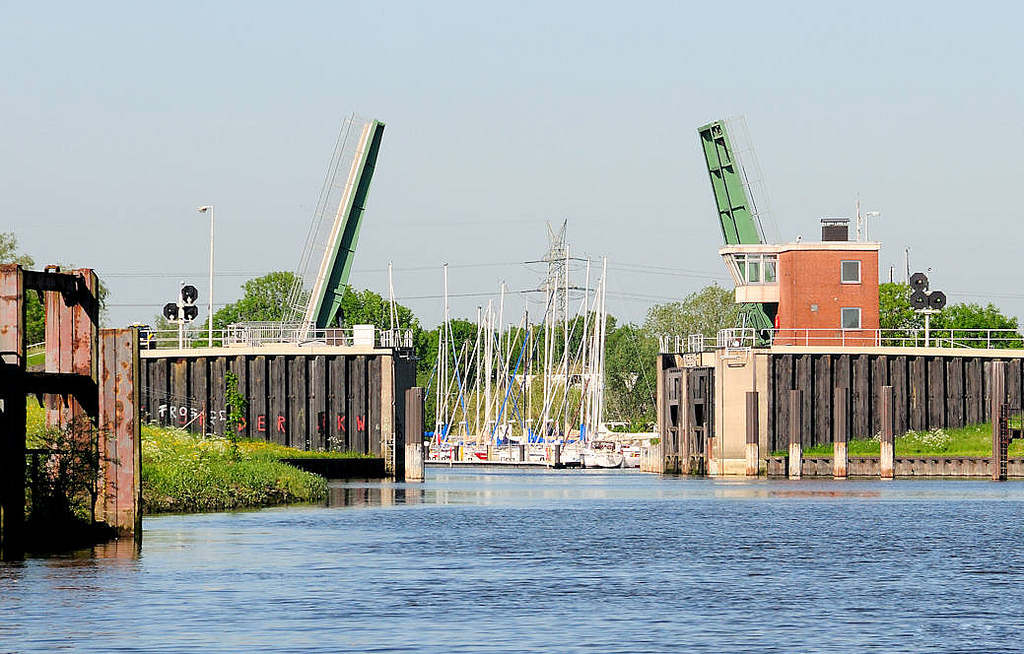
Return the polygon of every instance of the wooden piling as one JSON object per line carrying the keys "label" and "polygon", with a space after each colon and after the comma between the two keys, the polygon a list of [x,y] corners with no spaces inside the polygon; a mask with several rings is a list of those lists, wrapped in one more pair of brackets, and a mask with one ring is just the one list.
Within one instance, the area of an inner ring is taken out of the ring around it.
{"label": "wooden piling", "polygon": [[760,460],[758,440],[759,434],[758,392],[754,391],[746,392],[746,476],[758,476]]}
{"label": "wooden piling", "polygon": [[1004,441],[1007,435],[1003,407],[1005,400],[1005,362],[996,360],[992,362],[990,376],[990,410],[992,429],[992,444],[991,471],[992,481],[1006,480],[1007,458],[1007,445]]}
{"label": "wooden piling", "polygon": [[894,479],[894,457],[893,386],[882,386],[880,390],[880,423],[880,478],[885,479]]}
{"label": "wooden piling", "polygon": [[801,475],[802,457],[801,431],[802,419],[802,390],[791,390],[789,394],[789,479],[800,479]]}
{"label": "wooden piling", "polygon": [[835,388],[833,406],[833,479],[846,479],[848,472],[848,423],[847,419],[848,403],[848,391],[845,387]]}

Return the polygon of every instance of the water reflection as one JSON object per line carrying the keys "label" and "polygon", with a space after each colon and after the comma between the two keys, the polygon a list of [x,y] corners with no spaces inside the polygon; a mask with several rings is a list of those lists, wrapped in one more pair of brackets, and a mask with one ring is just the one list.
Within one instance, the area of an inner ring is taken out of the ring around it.
{"label": "water reflection", "polygon": [[423,488],[417,485],[411,486],[403,484],[377,483],[367,481],[361,482],[348,480],[344,482],[333,482],[328,485],[327,506],[332,508],[343,507],[375,507],[422,503],[425,495]]}

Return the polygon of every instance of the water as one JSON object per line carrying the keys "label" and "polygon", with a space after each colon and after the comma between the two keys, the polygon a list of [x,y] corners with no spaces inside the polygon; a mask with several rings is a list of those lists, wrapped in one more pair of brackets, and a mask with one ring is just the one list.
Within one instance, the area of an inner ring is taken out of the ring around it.
{"label": "water", "polygon": [[793,651],[1020,651],[1024,626],[1024,540],[1021,533],[1024,484],[956,481],[834,482],[714,481],[603,471],[474,471],[431,469],[425,484],[347,483],[332,486],[332,508],[300,507],[251,512],[147,518],[141,556],[118,547],[0,566],[0,652],[114,651],[445,652],[538,651],[564,652]]}

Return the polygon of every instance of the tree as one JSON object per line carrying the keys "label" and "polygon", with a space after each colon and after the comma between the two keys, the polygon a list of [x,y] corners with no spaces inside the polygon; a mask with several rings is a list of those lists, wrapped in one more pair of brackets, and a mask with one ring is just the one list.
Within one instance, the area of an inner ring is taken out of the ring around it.
{"label": "tree", "polygon": [[[946,307],[930,317],[931,336],[937,339],[956,338],[959,344],[977,347],[1022,347],[1020,337],[1006,339],[1006,333],[996,337],[997,341],[990,341],[983,330],[1018,330],[1018,320],[1004,315],[998,307],[990,303],[984,306],[977,303],[957,303]],[[884,330],[903,330],[885,333],[882,342],[895,345],[916,343],[924,327],[924,316],[912,309],[909,302],[910,288],[906,283],[881,283],[879,287],[880,328]],[[964,330],[978,330],[976,334],[966,334]]]}
{"label": "tree", "polygon": [[923,327],[923,317],[913,310],[909,302],[910,288],[906,283],[879,283],[879,324],[881,329],[886,330],[896,329],[901,330],[915,330]]}
{"label": "tree", "polygon": [[653,306],[648,312],[643,328],[648,336],[668,335],[685,337],[694,334],[702,334],[707,338],[715,338],[720,330],[737,326],[739,311],[734,299],[734,293],[715,284],[711,284],[696,292],[690,294],[681,302],[672,302]]}
{"label": "tree", "polygon": [[[948,330],[948,337],[956,339],[958,343],[975,347],[1018,348],[1023,346],[1018,329],[1018,319],[1006,316],[992,302],[984,306],[976,303],[958,303],[947,307],[931,318],[931,325],[935,338],[943,338],[943,330]],[[1016,335],[1011,335],[1007,332],[991,333],[987,330],[1012,330]]]}
{"label": "tree", "polygon": [[289,310],[288,299],[296,279],[295,275],[290,272],[279,271],[269,273],[263,276],[246,281],[243,285],[243,297],[215,312],[213,320],[215,329],[221,329],[232,323],[258,321],[280,321],[286,318]]}
{"label": "tree", "polygon": [[657,340],[638,325],[628,324],[616,327],[614,317],[609,316],[606,343],[605,373],[606,393],[606,416],[612,420],[629,422],[632,430],[642,430],[646,424],[655,421],[656,360],[658,351]]}
{"label": "tree", "polygon": [[[26,329],[26,341],[30,345],[43,341],[45,337],[45,314],[43,304],[37,293],[31,292],[25,295]],[[33,267],[35,263],[32,257],[23,253],[19,253],[16,235],[12,232],[0,233],[0,264],[17,264],[27,268]]]}

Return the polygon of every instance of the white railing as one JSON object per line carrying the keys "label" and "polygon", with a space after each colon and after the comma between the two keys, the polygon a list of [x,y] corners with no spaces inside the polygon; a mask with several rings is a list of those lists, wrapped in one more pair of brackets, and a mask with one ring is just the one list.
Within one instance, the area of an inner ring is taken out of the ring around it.
{"label": "white railing", "polygon": [[[402,349],[412,349],[414,345],[412,329],[398,329],[380,330],[371,325],[359,325],[349,328],[316,329],[300,323],[253,322],[236,324],[212,332],[212,346],[217,347],[259,347],[272,344],[286,344],[302,346],[357,346]],[[140,345],[141,349],[191,349],[208,347],[211,343],[209,330],[197,327],[181,330],[140,330]]]}
{"label": "white railing", "polygon": [[[750,328],[734,328],[719,331],[715,343],[716,349],[744,349],[769,345],[778,347],[787,346],[878,347],[919,347],[997,349],[1024,349],[1024,335],[1013,329],[851,329],[791,328],[784,329],[756,330]],[[668,335],[659,335],[659,343],[662,352],[689,353],[709,350],[703,335],[694,334],[685,339]]]}

